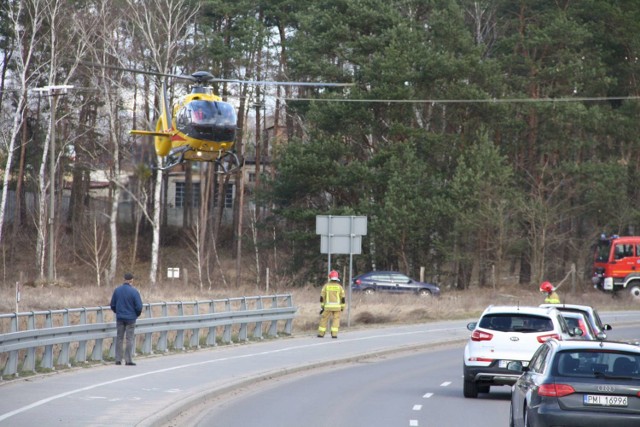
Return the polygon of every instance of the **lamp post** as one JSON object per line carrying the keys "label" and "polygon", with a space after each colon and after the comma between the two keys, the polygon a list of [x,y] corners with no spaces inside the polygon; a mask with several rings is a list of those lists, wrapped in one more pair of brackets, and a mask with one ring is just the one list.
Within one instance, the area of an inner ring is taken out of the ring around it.
{"label": "lamp post", "polygon": [[36,89],[38,91],[49,94],[50,99],[50,130],[49,153],[50,185],[49,191],[50,193],[49,219],[48,218],[49,232],[48,259],[49,260],[48,271],[48,277],[49,283],[53,283],[54,279],[54,249],[55,195],[55,129],[56,119],[57,95],[63,95],[67,93],[67,90],[73,88],[73,86],[65,85],[54,85]]}

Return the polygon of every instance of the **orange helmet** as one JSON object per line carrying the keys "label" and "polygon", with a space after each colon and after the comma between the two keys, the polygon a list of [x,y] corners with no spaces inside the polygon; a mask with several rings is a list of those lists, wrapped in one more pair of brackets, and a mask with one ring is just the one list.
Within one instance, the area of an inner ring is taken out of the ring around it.
{"label": "orange helmet", "polygon": [[334,281],[340,281],[339,274],[337,271],[333,270],[329,273],[329,280]]}
{"label": "orange helmet", "polygon": [[548,293],[553,292],[554,289],[552,284],[550,282],[546,281],[540,284],[540,291]]}

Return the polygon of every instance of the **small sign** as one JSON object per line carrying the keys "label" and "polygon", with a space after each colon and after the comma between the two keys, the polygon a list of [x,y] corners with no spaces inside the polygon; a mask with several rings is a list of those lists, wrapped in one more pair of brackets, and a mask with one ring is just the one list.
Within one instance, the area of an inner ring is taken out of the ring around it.
{"label": "small sign", "polygon": [[180,278],[180,268],[174,267],[172,268],[168,268],[167,271],[167,277],[170,278]]}

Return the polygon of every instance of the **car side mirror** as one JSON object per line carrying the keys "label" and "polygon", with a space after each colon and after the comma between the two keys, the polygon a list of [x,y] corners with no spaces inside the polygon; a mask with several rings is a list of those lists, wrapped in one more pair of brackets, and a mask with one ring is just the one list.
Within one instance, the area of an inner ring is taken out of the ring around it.
{"label": "car side mirror", "polygon": [[573,336],[582,336],[583,334],[583,330],[578,327],[571,329],[570,331],[570,335]]}
{"label": "car side mirror", "polygon": [[473,331],[476,327],[477,326],[477,322],[471,322],[467,324],[467,328],[469,331]]}
{"label": "car side mirror", "polygon": [[603,326],[603,330],[612,330],[612,326],[608,324],[604,324]]}

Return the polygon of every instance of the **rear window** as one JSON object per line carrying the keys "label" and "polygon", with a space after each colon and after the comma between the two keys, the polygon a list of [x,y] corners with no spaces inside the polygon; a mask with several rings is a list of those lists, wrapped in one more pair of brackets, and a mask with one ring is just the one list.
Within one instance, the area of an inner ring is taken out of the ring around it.
{"label": "rear window", "polygon": [[480,320],[479,327],[491,330],[505,332],[520,332],[527,333],[553,331],[554,327],[552,320],[547,317],[518,313],[516,314],[506,313],[500,314],[487,314]]}
{"label": "rear window", "polygon": [[598,375],[621,377],[639,377],[640,358],[640,354],[633,353],[615,352],[604,350],[596,350],[592,351],[566,351],[559,353],[556,358],[557,362],[555,367],[557,374],[564,376],[582,377],[591,378]]}

